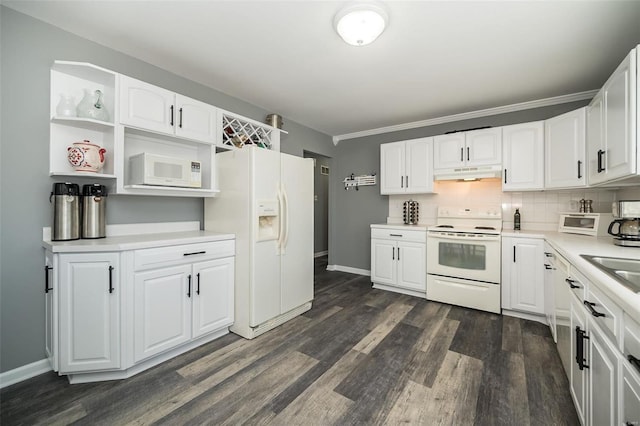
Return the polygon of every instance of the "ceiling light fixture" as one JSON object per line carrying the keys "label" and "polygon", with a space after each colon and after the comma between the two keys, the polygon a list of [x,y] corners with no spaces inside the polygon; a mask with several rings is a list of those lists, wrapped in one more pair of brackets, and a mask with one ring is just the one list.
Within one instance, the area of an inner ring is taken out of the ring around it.
{"label": "ceiling light fixture", "polygon": [[369,44],[375,40],[384,30],[388,20],[388,16],[385,10],[380,5],[371,3],[352,3],[339,11],[334,18],[334,25],[335,29],[345,42],[351,45],[358,46],[363,46]]}

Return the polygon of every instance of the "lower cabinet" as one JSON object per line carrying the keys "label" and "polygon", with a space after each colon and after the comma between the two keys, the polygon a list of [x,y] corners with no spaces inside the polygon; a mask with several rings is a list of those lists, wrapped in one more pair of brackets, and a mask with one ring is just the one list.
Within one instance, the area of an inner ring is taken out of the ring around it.
{"label": "lower cabinet", "polygon": [[53,370],[69,376],[71,383],[118,379],[127,377],[227,332],[234,319],[234,291],[235,245],[233,239],[224,241],[127,251],[79,253],[54,253],[47,251],[45,257],[45,302],[46,316],[45,333],[46,353]]}
{"label": "lower cabinet", "polygon": [[119,253],[83,253],[81,254],[62,254],[59,259],[59,301],[59,373],[80,372],[120,368],[120,297],[122,293],[120,282]]}
{"label": "lower cabinet", "polygon": [[620,387],[621,391],[620,401],[621,403],[619,419],[623,425],[640,425],[640,370],[634,370],[634,367],[627,363],[623,362],[621,378],[622,382]]}
{"label": "lower cabinet", "polygon": [[534,238],[502,237],[502,308],[541,315],[545,315],[544,296],[544,240]]}
{"label": "lower cabinet", "polygon": [[618,358],[616,348],[612,346],[604,334],[595,323],[593,319],[589,316],[589,351],[590,355],[588,372],[589,382],[589,404],[588,417],[591,425],[617,425],[617,392]]}
{"label": "lower cabinet", "polygon": [[384,227],[376,228],[372,226],[371,235],[371,277],[374,287],[422,297],[426,297],[426,229],[422,230]]}

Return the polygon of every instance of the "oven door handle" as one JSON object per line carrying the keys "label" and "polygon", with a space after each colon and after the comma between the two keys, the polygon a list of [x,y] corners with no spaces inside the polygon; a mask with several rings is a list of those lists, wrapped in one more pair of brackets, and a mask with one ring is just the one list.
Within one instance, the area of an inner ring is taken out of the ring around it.
{"label": "oven door handle", "polygon": [[475,237],[459,236],[453,236],[445,235],[447,236],[430,234],[429,233],[428,238],[435,240],[458,240],[458,241],[462,240],[470,242],[476,241],[481,242],[481,241],[498,242],[500,241],[500,235],[490,236]]}

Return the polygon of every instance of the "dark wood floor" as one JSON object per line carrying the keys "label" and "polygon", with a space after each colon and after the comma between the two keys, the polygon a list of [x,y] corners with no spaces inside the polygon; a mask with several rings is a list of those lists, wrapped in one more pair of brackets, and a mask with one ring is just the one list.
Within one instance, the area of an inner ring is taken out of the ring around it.
{"label": "dark wood floor", "polygon": [[50,372],[4,389],[0,392],[0,421],[2,425],[61,424],[195,424],[348,425],[357,424],[548,425],[579,424],[569,393],[569,387],[548,328],[538,323],[466,309],[372,289],[368,277],[326,271],[326,257],[316,261],[316,294],[313,310],[250,342],[231,334],[124,381],[69,385],[66,379]]}

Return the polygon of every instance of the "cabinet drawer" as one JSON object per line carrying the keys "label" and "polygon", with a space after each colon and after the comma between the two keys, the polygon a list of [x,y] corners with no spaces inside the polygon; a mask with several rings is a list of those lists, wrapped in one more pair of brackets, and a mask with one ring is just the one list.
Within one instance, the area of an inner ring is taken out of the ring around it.
{"label": "cabinet drawer", "polygon": [[147,249],[136,250],[134,256],[134,270],[138,271],[140,270],[183,263],[191,263],[197,261],[233,256],[235,253],[235,240],[225,240],[212,242],[182,245]]}
{"label": "cabinet drawer", "polygon": [[[625,312],[624,317],[623,346],[623,352],[626,362],[629,362],[629,356],[631,355],[636,359],[640,360],[640,324],[634,320],[628,315]],[[634,363],[631,367],[640,375],[640,366]]]}
{"label": "cabinet drawer", "polygon": [[383,228],[371,228],[371,238],[382,239],[387,239],[399,241],[406,241],[426,243],[426,231],[416,230],[385,229]]}
{"label": "cabinet drawer", "polygon": [[[572,284],[577,287],[571,287],[571,292],[576,295],[581,302],[587,297],[590,282],[575,268],[572,265],[569,270],[569,279],[572,280]],[[569,285],[568,281],[566,285]]]}
{"label": "cabinet drawer", "polygon": [[[589,288],[584,303],[588,313],[590,313],[594,320],[602,329],[606,333],[610,336],[618,347],[621,340],[621,329],[623,312],[620,307],[615,304],[612,300],[602,293],[599,289],[592,285]],[[591,309],[587,304],[591,304]]]}

